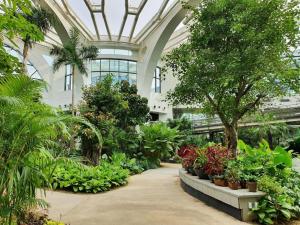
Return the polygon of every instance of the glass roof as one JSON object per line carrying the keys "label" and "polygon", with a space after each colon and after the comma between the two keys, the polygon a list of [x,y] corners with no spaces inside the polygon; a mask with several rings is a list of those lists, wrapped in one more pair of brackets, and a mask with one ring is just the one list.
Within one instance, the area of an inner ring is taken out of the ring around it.
{"label": "glass roof", "polygon": [[61,9],[65,12],[69,19],[79,27],[84,30],[87,35],[94,40],[102,40],[100,39],[115,41],[125,40],[134,43],[138,36],[143,36],[143,33],[150,29],[168,12],[172,5],[180,0],[54,0]]}

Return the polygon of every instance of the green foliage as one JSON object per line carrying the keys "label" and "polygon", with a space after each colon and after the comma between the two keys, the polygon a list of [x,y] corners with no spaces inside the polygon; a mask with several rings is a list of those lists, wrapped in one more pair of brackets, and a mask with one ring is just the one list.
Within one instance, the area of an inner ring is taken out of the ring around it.
{"label": "green foliage", "polygon": [[57,71],[61,66],[70,65],[72,66],[72,114],[75,114],[74,102],[75,94],[75,86],[74,82],[75,78],[75,68],[80,72],[78,73],[87,75],[87,69],[85,65],[85,61],[96,58],[98,54],[98,48],[92,45],[84,45],[80,40],[80,32],[77,28],[73,27],[70,31],[70,36],[68,41],[63,43],[63,47],[58,46],[54,46],[50,51],[50,55],[56,56],[53,65],[53,71]]}
{"label": "green foliage", "polygon": [[[32,14],[31,10],[31,2],[28,0],[8,0],[10,1],[5,1],[0,4],[0,11],[2,12],[0,15],[0,59],[1,57],[0,65],[0,75],[3,75],[19,73],[21,72],[21,65],[16,57],[11,56],[10,54],[6,52],[3,46],[3,41],[6,37],[12,44],[16,46],[13,40],[14,37],[18,36],[24,39],[27,35],[31,35],[33,41],[41,41],[45,38],[42,33],[37,26],[31,23],[24,17]],[[16,13],[17,11],[22,12],[17,14]]]}
{"label": "green foliage", "polygon": [[[121,186],[127,184],[127,179],[129,175],[129,170],[123,168],[123,163],[128,167],[133,165],[133,162],[128,162],[124,156],[125,155],[113,155],[110,160],[106,159],[102,160],[101,165],[93,167],[86,166],[82,164],[74,162],[69,164],[59,164],[55,170],[53,174],[52,181],[52,185],[55,190],[57,188],[62,189],[71,190],[75,192],[90,192],[94,193],[107,191],[115,187]],[[135,172],[138,169],[134,168]]]}
{"label": "green foliage", "polygon": [[218,115],[225,127],[226,143],[228,148],[235,150],[237,138],[236,131],[238,121],[246,114],[255,110],[264,99],[288,93],[292,90],[299,91],[300,84],[299,75],[299,69],[292,68],[292,50],[296,48],[299,41],[299,9],[297,0],[277,0],[273,1],[267,0],[222,0],[218,1],[210,0],[199,1],[196,7],[187,6],[192,12],[190,30],[190,37],[188,41],[176,48],[165,57],[165,70],[171,70],[179,81],[173,92],[169,93],[168,98],[173,104],[189,104],[194,105],[201,104],[202,110],[207,116]]}
{"label": "green foliage", "polygon": [[241,179],[242,172],[240,167],[240,163],[236,160],[231,160],[227,162],[225,173],[225,178],[229,181],[233,182],[240,181]]}
{"label": "green foliage", "polygon": [[147,98],[141,97],[141,96],[137,94],[137,89],[136,85],[130,85],[128,81],[123,81],[119,84],[120,86],[120,93],[122,96],[123,100],[128,102],[128,108],[118,116],[118,122],[119,120],[118,126],[123,129],[127,130],[134,126],[142,124],[148,121],[149,117],[149,112],[150,110],[148,106],[148,102]]}
{"label": "green foliage", "polygon": [[259,185],[259,189],[267,193],[265,197],[260,200],[257,207],[252,210],[258,215],[259,222],[262,224],[272,224],[281,222],[285,221],[289,221],[292,219],[299,218],[300,214],[300,192],[299,194],[300,186],[299,188],[300,175],[296,172],[292,170],[288,169],[284,169],[277,172],[276,177],[266,175],[260,178]]}
{"label": "green foliage", "polygon": [[169,157],[175,154],[175,151],[179,148],[180,140],[181,136],[177,129],[172,129],[168,127],[165,123],[152,123],[154,124],[145,125],[141,126],[141,134],[143,146],[142,151],[142,155],[149,160],[155,164],[159,165],[160,159]]}
{"label": "green foliage", "polygon": [[277,120],[275,116],[271,114],[264,114],[258,113],[245,118],[245,120],[249,121],[253,121],[261,123],[261,125],[256,127],[244,128],[239,129],[239,139],[243,140],[244,141],[248,144],[252,146],[257,146],[258,142],[259,142],[263,139],[267,140],[272,150],[275,146],[279,145],[282,146],[287,146],[288,144],[287,139],[289,135],[289,131],[288,127],[286,123],[272,123],[272,121]]}
{"label": "green foliage", "polygon": [[[49,107],[39,102],[40,92],[43,87],[42,82],[34,81],[26,76],[7,76],[0,80],[0,103],[1,107],[0,116],[0,166],[0,200],[0,216],[5,219],[4,224],[12,224],[12,216],[20,217],[27,208],[36,204],[44,204],[43,202],[36,199],[35,189],[47,184],[47,177],[43,170],[52,160],[51,155],[45,151],[44,147],[49,146],[56,136],[56,130],[61,129],[66,130],[63,122],[64,118],[60,116],[53,110]],[[43,163],[38,166],[33,163],[33,156],[43,159]]]}
{"label": "green foliage", "polygon": [[188,119],[184,117],[183,118],[177,119],[168,119],[167,124],[170,128],[176,128],[181,132],[186,135],[190,135],[192,132],[192,122]]}
{"label": "green foliage", "polygon": [[[84,102],[80,105],[81,114],[97,127],[100,129],[104,139],[103,152],[107,154],[111,155],[113,151],[122,151],[131,156],[133,156],[139,152],[140,144],[140,138],[135,129],[135,126],[145,122],[149,113],[149,109],[147,105],[147,99],[137,94],[137,90],[135,85],[129,85],[129,83],[125,81],[117,84],[114,84],[112,76],[107,76],[102,82],[98,82],[95,86],[87,87],[83,89],[83,98]],[[82,146],[84,154],[95,147],[93,147],[93,137],[89,136],[89,129],[83,128],[81,132],[82,142]]]}
{"label": "green foliage", "polygon": [[[28,209],[36,205],[46,206],[45,202],[36,198],[36,188],[48,187],[51,174],[56,161],[48,150],[54,145],[61,134],[69,136],[68,128],[65,123],[76,122],[84,122],[80,117],[76,118],[59,114],[56,110],[40,102],[41,92],[45,84],[39,81],[35,81],[24,75],[7,76],[0,78],[0,166],[0,217],[4,218],[4,224],[12,224],[14,218],[19,220]],[[96,131],[91,125],[92,131]],[[86,121],[85,125],[90,125]]]}
{"label": "green foliage", "polygon": [[300,180],[300,175],[296,172],[292,170],[292,151],[287,151],[281,147],[277,147],[273,150],[271,150],[267,142],[263,140],[260,144],[258,148],[253,148],[247,145],[243,142],[239,141],[240,156],[236,160],[239,165],[239,167],[242,171],[242,178],[245,180],[258,181],[259,190],[266,192],[265,196],[259,200],[257,207],[252,210],[258,217],[259,222],[262,224],[272,224],[290,220],[294,218],[299,218],[300,214],[300,188],[299,184]]}

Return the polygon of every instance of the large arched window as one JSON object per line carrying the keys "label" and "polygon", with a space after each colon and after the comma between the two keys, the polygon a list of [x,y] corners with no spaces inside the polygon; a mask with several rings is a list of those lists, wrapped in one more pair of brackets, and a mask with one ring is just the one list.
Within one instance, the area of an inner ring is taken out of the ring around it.
{"label": "large arched window", "polygon": [[92,84],[96,84],[97,82],[101,81],[110,73],[113,77],[115,82],[125,80],[129,81],[130,84],[136,84],[137,70],[137,65],[136,61],[133,61],[121,59],[99,59],[95,60],[92,60],[91,65],[91,74]]}
{"label": "large arched window", "polygon": [[[28,59],[27,64],[27,71],[29,76],[33,79],[43,80],[42,79],[42,78],[38,71],[30,61]],[[11,55],[17,58],[21,63],[23,60],[23,55],[17,50],[8,45],[5,45],[4,47],[7,52]]]}

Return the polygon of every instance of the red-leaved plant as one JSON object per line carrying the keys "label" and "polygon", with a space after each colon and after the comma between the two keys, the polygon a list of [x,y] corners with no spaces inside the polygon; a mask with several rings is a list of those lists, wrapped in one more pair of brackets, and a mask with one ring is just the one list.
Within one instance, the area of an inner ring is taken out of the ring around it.
{"label": "red-leaved plant", "polygon": [[188,167],[192,167],[198,155],[197,154],[198,147],[194,145],[185,145],[187,146],[183,146],[177,151],[178,157],[179,155],[182,159],[182,164],[183,168],[187,169]]}
{"label": "red-leaved plant", "polygon": [[205,166],[204,165],[204,170],[206,174],[211,176],[216,175],[223,175],[224,173],[224,168],[226,164],[226,162],[230,159],[232,159],[232,154],[230,150],[220,145],[214,145],[209,147],[208,146],[206,153],[207,158],[207,162]]}

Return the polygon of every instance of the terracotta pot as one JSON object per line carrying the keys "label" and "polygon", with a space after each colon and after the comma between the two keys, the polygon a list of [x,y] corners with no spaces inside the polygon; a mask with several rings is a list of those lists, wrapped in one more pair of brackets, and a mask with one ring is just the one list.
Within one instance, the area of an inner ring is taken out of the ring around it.
{"label": "terracotta pot", "polygon": [[240,185],[240,182],[236,181],[229,181],[228,183],[228,187],[233,190],[238,190]]}
{"label": "terracotta pot", "polygon": [[214,178],[214,181],[215,185],[219,186],[223,186],[224,188],[226,185],[226,183],[225,179],[221,178]]}
{"label": "terracotta pot", "polygon": [[247,184],[249,192],[256,192],[257,190],[257,182],[247,182]]}

